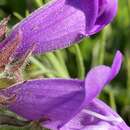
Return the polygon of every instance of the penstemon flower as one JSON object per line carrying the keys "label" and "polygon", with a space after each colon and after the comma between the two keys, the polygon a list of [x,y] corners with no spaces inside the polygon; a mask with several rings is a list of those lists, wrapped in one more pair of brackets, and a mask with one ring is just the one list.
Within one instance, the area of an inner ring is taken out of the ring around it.
{"label": "penstemon flower", "polygon": [[22,33],[22,38],[21,43],[18,47],[17,51],[17,56],[22,55],[27,51],[29,50],[29,48],[35,45],[34,54],[39,54],[43,53],[57,49],[68,47],[76,42],[78,42],[85,37],[87,37],[98,32],[102,29],[109,23],[112,21],[116,14],[117,10],[117,0],[53,0],[53,1],[35,11],[29,16],[16,25],[6,39],[1,43],[0,48],[1,48],[7,44],[10,40],[14,38],[20,29]]}
{"label": "penstemon flower", "polygon": [[60,129],[61,130],[87,130],[85,129],[93,130],[101,128],[104,130],[110,130],[108,129],[117,130],[121,130],[127,127],[122,119],[109,108],[100,101],[94,98],[99,95],[104,86],[108,84],[118,73],[120,69],[122,61],[122,54],[118,51],[114,59],[111,67],[103,65],[94,68],[90,70],[85,79],[86,80],[66,79],[41,79],[26,81],[16,84],[9,88],[0,91],[0,96],[1,104],[8,107],[12,111],[30,121],[39,121],[42,125],[44,127],[54,130]]}
{"label": "penstemon flower", "polygon": [[39,54],[51,51],[58,49],[67,47],[81,40],[85,37],[92,35],[98,32],[109,23],[110,23],[116,14],[117,10],[117,0],[54,0],[35,11],[29,16],[16,25],[9,34],[8,36],[5,35],[7,28],[7,22],[9,18],[4,19],[0,24],[0,38],[4,39],[0,44],[0,71],[7,72],[10,76],[10,73],[14,74],[18,81],[21,80],[20,75],[21,68],[30,54]]}

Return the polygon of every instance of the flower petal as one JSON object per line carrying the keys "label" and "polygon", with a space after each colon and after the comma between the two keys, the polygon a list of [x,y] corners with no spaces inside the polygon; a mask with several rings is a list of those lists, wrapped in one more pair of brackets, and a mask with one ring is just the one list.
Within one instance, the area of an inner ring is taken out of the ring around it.
{"label": "flower petal", "polygon": [[8,108],[19,115],[29,120],[39,120],[44,123],[47,128],[49,128],[53,126],[53,129],[56,129],[64,124],[73,117],[73,115],[79,111],[78,109],[81,105],[85,96],[84,86],[84,82],[83,81],[75,80],[55,79],[43,79],[39,80],[26,81],[23,83],[17,84],[11,87],[0,92],[4,97],[8,96],[9,97],[16,95],[15,98],[17,99],[13,99],[13,101],[8,104]]}
{"label": "flower petal", "polygon": [[120,51],[117,51],[117,52],[114,59],[111,69],[111,73],[109,77],[110,77],[109,80],[110,81],[111,80],[118,74],[122,64],[123,58],[123,57]]}
{"label": "flower petal", "polygon": [[114,121],[112,122],[106,121],[102,119],[95,117],[92,115],[85,112],[85,109],[78,114],[70,121],[63,127],[59,130],[130,130],[130,129],[121,118],[121,117],[108,106],[103,102],[101,100],[95,99],[86,107],[86,110],[88,110],[101,115],[107,118],[113,117],[113,121],[115,117],[115,121],[116,119],[120,119],[119,121],[115,122]]}
{"label": "flower petal", "polygon": [[90,31],[89,35],[96,34],[94,33],[98,32],[104,28],[107,24],[111,22],[116,15],[118,6],[118,0],[99,0],[99,15],[95,23],[95,25],[91,31]]}
{"label": "flower petal", "polygon": [[88,104],[90,100],[90,103],[94,97],[95,98],[98,94],[99,96],[99,94],[104,87],[106,85],[117,75],[120,69],[122,62],[122,55],[118,50],[113,61],[112,67],[111,68],[103,65],[101,66],[96,67],[90,70],[86,77],[85,81],[86,93],[86,97],[85,99]]}
{"label": "flower petal", "polygon": [[[88,36],[88,33],[93,26],[96,21],[96,20],[98,13],[98,0],[54,0],[48,4],[44,7],[42,7],[39,9],[33,12],[32,14],[16,25],[7,39],[14,37],[15,34],[17,30],[18,29],[22,30],[23,34],[23,39],[22,43],[20,47],[17,51],[17,53],[25,53],[25,51],[35,43],[36,47],[34,52],[35,54],[44,53],[49,51],[53,51],[56,49],[65,48],[79,41],[84,38],[84,34]],[[2,43],[5,44],[5,42]]]}

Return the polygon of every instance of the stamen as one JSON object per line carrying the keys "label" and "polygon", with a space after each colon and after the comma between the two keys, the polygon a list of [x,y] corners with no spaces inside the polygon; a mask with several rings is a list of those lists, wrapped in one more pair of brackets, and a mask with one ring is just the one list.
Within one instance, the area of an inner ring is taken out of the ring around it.
{"label": "stamen", "polygon": [[107,116],[102,115],[93,111],[92,111],[85,109],[82,111],[89,115],[93,116],[97,118],[105,121],[110,122],[117,123],[115,122],[119,123],[123,122],[122,118],[121,117]]}

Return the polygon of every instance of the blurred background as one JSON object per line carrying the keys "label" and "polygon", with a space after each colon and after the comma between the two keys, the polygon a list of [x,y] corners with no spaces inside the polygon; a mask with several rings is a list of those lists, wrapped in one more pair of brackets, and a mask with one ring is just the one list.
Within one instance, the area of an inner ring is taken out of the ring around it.
{"label": "blurred background", "polygon": [[[124,57],[124,61],[120,72],[118,76],[110,83],[108,87],[105,88],[99,97],[103,100],[121,115],[128,125],[130,125],[130,0],[119,0],[119,8],[117,16],[111,24],[106,27],[103,31],[89,38],[84,39],[81,43],[77,45],[73,45],[72,47],[54,52],[38,56],[30,57],[25,68],[22,71],[24,79],[29,79],[45,77],[51,78],[52,77],[61,77],[67,78],[69,77],[83,79],[87,73],[92,67],[102,64],[111,65],[112,61],[117,49],[123,53]],[[44,4],[50,0],[0,0],[0,20],[10,15],[11,17],[8,26],[10,30],[14,25],[25,17],[31,12]],[[0,82],[0,88],[4,88],[14,83],[15,81],[9,77],[5,78],[1,77]],[[4,126],[0,126],[0,130],[14,130],[14,127]]]}

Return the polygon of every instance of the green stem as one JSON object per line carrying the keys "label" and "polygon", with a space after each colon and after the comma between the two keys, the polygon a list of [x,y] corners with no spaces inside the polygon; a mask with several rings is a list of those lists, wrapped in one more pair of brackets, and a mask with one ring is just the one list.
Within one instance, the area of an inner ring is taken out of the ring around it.
{"label": "green stem", "polygon": [[61,50],[57,50],[55,53],[57,57],[59,60],[59,61],[62,65],[62,66],[68,75],[69,75],[69,73],[67,69],[67,67],[65,63],[65,61],[63,57],[64,57],[62,51]]}
{"label": "green stem", "polygon": [[[127,84],[126,95],[127,95],[125,99],[125,105],[128,105],[130,103],[129,98],[130,100],[130,93],[129,95],[130,91],[130,54],[129,49],[130,51],[130,45],[129,47],[130,43],[129,40],[130,42],[129,34],[129,32],[127,36],[128,38],[128,42],[126,44],[126,48],[125,53],[126,51],[125,55],[126,53],[125,58],[126,56],[126,61],[127,75]],[[129,21],[127,22],[130,22],[130,1],[128,0],[126,0],[126,3],[128,15],[129,19],[128,18]],[[129,25],[128,26],[129,28]]]}
{"label": "green stem", "polygon": [[45,67],[44,66],[40,61],[35,58],[31,56],[29,59],[30,59],[32,63],[33,63],[37,66],[38,66],[42,73],[48,77],[52,78],[53,76],[54,78],[54,75],[48,72],[51,72]]}
{"label": "green stem", "polygon": [[36,3],[38,7],[40,7],[44,4],[42,0],[35,0],[35,4]]}
{"label": "green stem", "polygon": [[23,18],[19,13],[15,12],[13,12],[13,14],[18,20],[22,20]]}
{"label": "green stem", "polygon": [[105,51],[105,47],[106,41],[105,42],[106,38],[104,32],[103,33],[101,37],[101,43],[98,44],[100,44],[99,57],[99,64],[103,64],[104,62]]}
{"label": "green stem", "polygon": [[53,53],[48,53],[45,55],[54,68],[58,73],[60,77],[67,78],[69,77],[68,72],[66,72],[66,71],[62,65],[62,63],[61,65],[57,58]]}
{"label": "green stem", "polygon": [[127,92],[126,100],[126,104],[130,103],[129,102],[130,94],[129,95],[130,91],[130,57],[129,50],[127,50],[126,53],[126,58],[127,72],[127,90],[126,94]]}
{"label": "green stem", "polygon": [[79,45],[75,44],[74,46],[75,48],[76,60],[78,68],[78,76],[80,79],[84,79],[85,73],[85,69],[83,59],[83,55],[82,57],[81,51]]}
{"label": "green stem", "polygon": [[116,105],[115,97],[114,93],[111,88],[110,86],[106,86],[105,88],[105,92],[109,95],[110,103],[110,107],[111,105],[112,109],[116,111],[117,110]]}
{"label": "green stem", "polygon": [[126,4],[128,12],[128,15],[130,19],[130,0],[126,0]]}
{"label": "green stem", "polygon": [[110,100],[110,104],[114,111],[115,110],[116,111],[117,110],[116,107],[115,97],[112,91],[110,91],[109,94]]}
{"label": "green stem", "polygon": [[25,10],[25,16],[27,17],[29,14],[29,10]]}
{"label": "green stem", "polygon": [[101,35],[101,37],[97,42],[94,47],[93,51],[93,55],[92,66],[94,66],[104,64],[105,51],[106,43],[106,39],[110,28],[108,27],[110,26],[106,27],[103,31]]}

